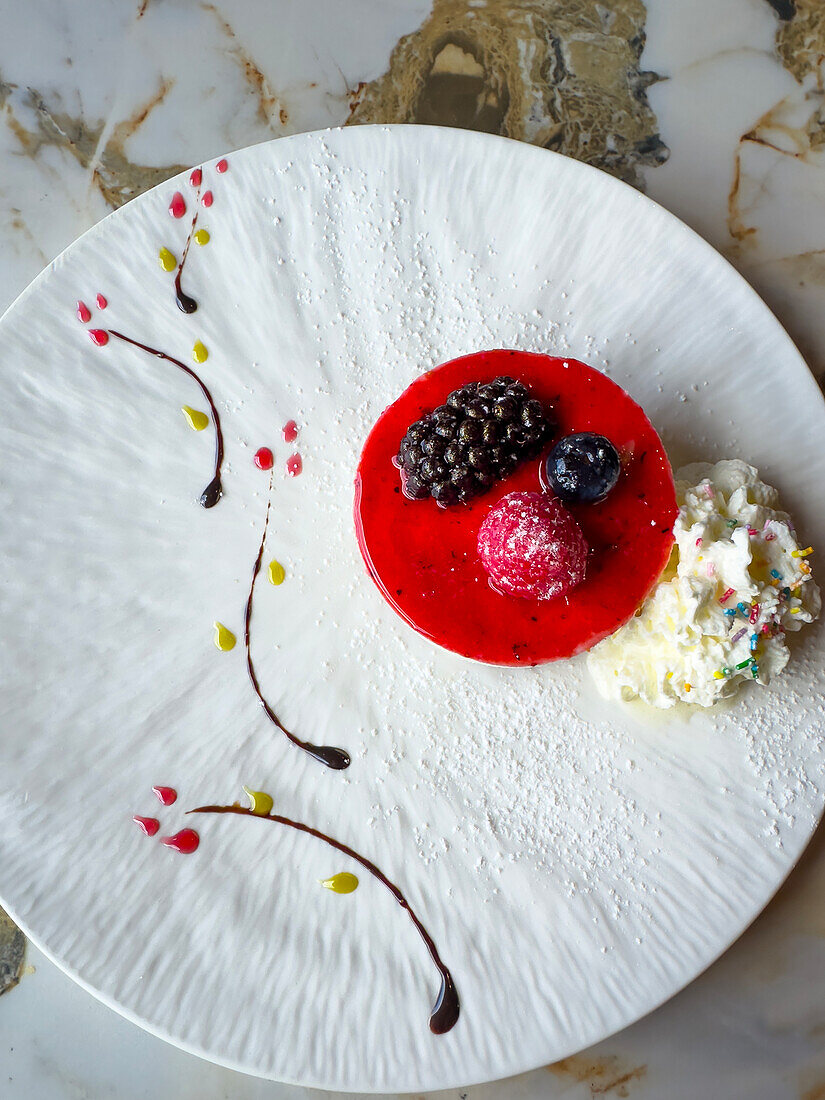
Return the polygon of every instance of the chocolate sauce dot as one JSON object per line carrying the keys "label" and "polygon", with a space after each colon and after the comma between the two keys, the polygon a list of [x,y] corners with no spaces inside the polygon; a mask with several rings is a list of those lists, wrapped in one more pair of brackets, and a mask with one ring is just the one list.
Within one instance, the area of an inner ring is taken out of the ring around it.
{"label": "chocolate sauce dot", "polygon": [[450,1031],[457,1021],[460,1013],[460,1000],[450,972],[444,967],[439,993],[429,1019],[430,1030],[435,1034],[444,1034]]}
{"label": "chocolate sauce dot", "polygon": [[193,314],[198,308],[198,304],[196,300],[187,294],[178,286],[176,289],[176,303],[181,311],[186,314]]}
{"label": "chocolate sauce dot", "polygon": [[200,504],[205,508],[210,508],[217,504],[222,495],[222,485],[220,475],[216,475],[203,491],[200,498]]}
{"label": "chocolate sauce dot", "polygon": [[349,767],[351,762],[350,755],[345,751],[336,747],[326,746],[316,746],[306,742],[302,745],[310,756],[334,770],[343,770]]}

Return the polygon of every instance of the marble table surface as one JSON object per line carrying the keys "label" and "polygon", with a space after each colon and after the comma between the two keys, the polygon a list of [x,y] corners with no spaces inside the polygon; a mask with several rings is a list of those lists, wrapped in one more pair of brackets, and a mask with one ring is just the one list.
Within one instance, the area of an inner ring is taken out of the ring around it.
{"label": "marble table surface", "polygon": [[[0,309],[4,309],[53,256],[107,212],[187,165],[251,143],[323,126],[378,121],[448,124],[499,132],[583,159],[641,188],[701,233],[737,266],[788,328],[820,382],[825,378],[825,7],[820,0],[472,0],[26,0],[0,0]],[[825,838],[822,828],[782,890],[736,945],[702,977],[651,1016],[592,1049],[514,1080],[443,1094],[467,1100],[614,1097],[686,1100],[690,1097],[825,1100]],[[0,915],[0,1095],[5,1098],[153,1100],[162,1095],[240,1100],[307,1100],[314,1092],[241,1076],[186,1055],[124,1021],[67,979]]]}

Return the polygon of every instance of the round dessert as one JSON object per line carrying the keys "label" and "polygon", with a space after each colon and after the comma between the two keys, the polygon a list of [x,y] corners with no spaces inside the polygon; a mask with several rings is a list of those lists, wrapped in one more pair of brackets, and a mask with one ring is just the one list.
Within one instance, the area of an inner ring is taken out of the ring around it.
{"label": "round dessert", "polygon": [[[578,361],[519,351],[497,350],[472,354],[447,363],[421,376],[381,415],[366,440],[356,476],[355,519],[358,542],[370,575],[393,608],[416,630],[443,647],[470,658],[493,664],[532,665],[569,656],[588,649],[628,621],[656,583],[670,556],[677,507],[671,470],[661,441],[640,406],[606,376]],[[493,586],[478,551],[479,532],[490,511],[509,493],[537,493],[545,489],[540,472],[553,441],[578,432],[593,432],[611,441],[622,459],[622,472],[615,486],[601,502],[564,505],[578,524],[589,550],[583,580],[556,598],[532,599],[502,593]],[[441,407],[455,391],[476,384],[485,386],[503,378],[521,383],[554,425],[541,454],[535,454],[464,502],[442,505],[428,493],[425,499],[412,499],[402,490],[398,452],[410,426]]]}

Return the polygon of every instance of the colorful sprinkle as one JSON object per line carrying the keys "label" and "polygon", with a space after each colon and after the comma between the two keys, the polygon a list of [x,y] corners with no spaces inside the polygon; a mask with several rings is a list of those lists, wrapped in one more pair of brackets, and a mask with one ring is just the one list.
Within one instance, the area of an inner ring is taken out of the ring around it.
{"label": "colorful sprinkle", "polygon": [[101,347],[106,345],[109,340],[109,333],[105,330],[95,329],[93,330],[88,330],[90,338],[94,344]]}
{"label": "colorful sprinkle", "polygon": [[800,571],[806,574],[811,573],[811,567],[805,562],[803,561],[799,563],[799,567]]}
{"label": "colorful sprinkle", "polygon": [[171,806],[177,799],[177,794],[176,790],[170,787],[162,786],[155,786],[151,789],[163,806]]}
{"label": "colorful sprinkle", "polygon": [[772,541],[776,539],[776,534],[774,533],[769,533],[765,535],[765,541]]}
{"label": "colorful sprinkle", "polygon": [[795,558],[805,558],[813,553],[813,548],[814,547],[810,546],[804,549],[797,550],[791,551],[791,556]]}
{"label": "colorful sprinkle", "polygon": [[756,650],[758,643],[758,634],[755,633],[751,635],[749,644],[752,652]]}
{"label": "colorful sprinkle", "polygon": [[730,520],[726,521],[726,526],[731,529],[735,529],[737,526],[737,521],[735,520]]}
{"label": "colorful sprinkle", "polygon": [[272,469],[274,462],[274,457],[272,451],[266,447],[261,447],[256,452],[254,456],[254,462],[257,467],[264,471]]}
{"label": "colorful sprinkle", "polygon": [[289,457],[286,463],[286,469],[288,476],[295,477],[301,474],[303,467],[302,459],[300,454],[296,453]]}
{"label": "colorful sprinkle", "polygon": [[186,204],[183,195],[179,192],[175,192],[169,206],[169,212],[172,217],[179,219],[183,217],[186,212]]}
{"label": "colorful sprinkle", "polygon": [[213,203],[213,194],[211,190],[207,190],[203,195],[201,201],[203,206],[207,208],[211,207]]}
{"label": "colorful sprinkle", "polygon": [[171,272],[177,267],[177,260],[173,253],[165,246],[160,248],[158,255],[159,262],[164,271]]}
{"label": "colorful sprinkle", "polygon": [[228,168],[228,163],[227,159],[223,158],[216,163],[215,168],[217,172],[222,174],[226,172]]}
{"label": "colorful sprinkle", "polygon": [[775,569],[770,569],[770,576],[779,580],[782,580],[781,574]]}
{"label": "colorful sprinkle", "polygon": [[755,537],[758,533],[757,529],[750,526],[747,527],[748,535],[751,537]]}
{"label": "colorful sprinkle", "polygon": [[728,588],[719,599],[719,603],[722,604],[724,603],[734,594],[735,590],[734,588]]}
{"label": "colorful sprinkle", "polygon": [[722,676],[726,677],[730,676],[732,672],[731,668],[727,666],[723,666],[722,670]]}
{"label": "colorful sprinkle", "polygon": [[284,426],[282,430],[283,438],[285,442],[290,443],[294,442],[298,434],[298,428],[296,422],[293,420],[289,420]]}
{"label": "colorful sprinkle", "polygon": [[763,623],[761,630],[763,634],[769,634],[771,630],[771,627],[769,623]]}
{"label": "colorful sprinkle", "polygon": [[196,231],[194,235],[194,239],[197,244],[201,246],[206,245],[210,240],[210,236],[209,231],[203,228]]}
{"label": "colorful sprinkle", "polygon": [[801,607],[793,607],[795,608],[790,608],[790,613],[793,614],[798,614],[802,611]]}
{"label": "colorful sprinkle", "polygon": [[189,426],[195,431],[202,431],[209,425],[209,418],[207,414],[188,406],[183,406],[181,410],[185,417]]}
{"label": "colorful sprinkle", "polygon": [[754,660],[752,667],[752,675],[753,679],[757,679],[759,672],[758,666]]}
{"label": "colorful sprinkle", "polygon": [[348,872],[342,872],[324,880],[319,880],[320,885],[333,892],[340,894],[348,894],[353,892],[358,888],[359,882],[357,876]]}
{"label": "colorful sprinkle", "polygon": [[669,680],[673,677],[673,673],[672,671],[668,671],[665,678]]}
{"label": "colorful sprinkle", "polygon": [[736,606],[736,610],[740,612],[741,614],[745,615],[748,613],[745,603],[740,601]]}
{"label": "colorful sprinkle", "polygon": [[719,670],[715,670],[713,673],[713,677],[716,679],[724,679],[724,674],[723,672]]}
{"label": "colorful sprinkle", "polygon": [[208,357],[208,351],[204,344],[200,341],[196,341],[193,346],[192,355],[193,359],[198,363],[202,363],[206,361]]}
{"label": "colorful sprinkle", "polygon": [[685,692],[689,692],[693,689],[691,684],[686,682],[684,685],[684,688]]}
{"label": "colorful sprinkle", "polygon": [[738,670],[744,669],[745,668],[752,663],[752,658],[748,658],[741,662],[734,667]]}
{"label": "colorful sprinkle", "polygon": [[736,613],[734,609],[725,609],[723,613],[727,617],[731,618],[735,617]]}
{"label": "colorful sprinkle", "polygon": [[716,569],[714,562],[706,562],[706,573],[709,578],[715,575]]}
{"label": "colorful sprinkle", "polygon": [[152,837],[158,832],[160,825],[159,821],[155,818],[145,817],[139,815],[135,815],[132,820],[136,823],[147,836]]}
{"label": "colorful sprinkle", "polygon": [[283,583],[285,578],[285,570],[282,564],[276,560],[272,560],[269,565],[268,570],[268,577],[271,584],[277,586]]}
{"label": "colorful sprinkle", "polygon": [[186,828],[171,836],[159,838],[162,844],[175,850],[182,854],[191,854],[198,848],[200,839],[198,833],[194,829]]}
{"label": "colorful sprinkle", "polygon": [[242,787],[250,801],[250,809],[255,815],[265,816],[269,815],[273,808],[274,803],[272,798],[267,792],[256,791],[252,790],[246,786]]}
{"label": "colorful sprinkle", "polygon": [[91,312],[86,304],[82,301],[78,299],[76,307],[76,313],[79,321],[84,324],[88,323],[91,318]]}
{"label": "colorful sprinkle", "polygon": [[106,309],[108,305],[108,301],[104,295],[99,292],[96,296],[96,303],[99,309],[102,310]]}
{"label": "colorful sprinkle", "polygon": [[743,626],[732,638],[730,643],[735,644],[747,633],[747,628]]}
{"label": "colorful sprinkle", "polygon": [[213,623],[214,633],[213,641],[216,647],[220,650],[226,652],[232,650],[236,643],[236,636],[225,626],[217,621]]}
{"label": "colorful sprinkle", "polygon": [[761,609],[759,604],[754,604],[751,609],[749,615],[749,621],[750,625],[756,624]]}
{"label": "colorful sprinkle", "polygon": [[200,187],[202,182],[202,169],[199,167],[193,169],[189,177],[190,183],[193,187]]}

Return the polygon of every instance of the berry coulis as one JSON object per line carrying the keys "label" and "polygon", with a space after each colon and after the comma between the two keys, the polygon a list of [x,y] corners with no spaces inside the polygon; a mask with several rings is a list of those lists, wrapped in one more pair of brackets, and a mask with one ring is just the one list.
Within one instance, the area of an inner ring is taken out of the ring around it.
{"label": "berry coulis", "polygon": [[[471,658],[492,664],[531,665],[574,655],[591,647],[630,618],[657,581],[671,553],[677,508],[671,468],[659,437],[638,403],[602,373],[577,361],[524,352],[498,350],[472,354],[442,365],[418,378],[379,418],[366,441],[356,475],[355,520],[359,546],[370,573],[385,598],[412,627],[441,646]],[[470,503],[443,508],[431,499],[414,501],[405,497],[393,459],[410,424],[445,401],[449,393],[471,381],[488,381],[506,374],[527,385],[533,396],[551,405],[560,426],[554,440],[574,432],[593,431],[607,437],[621,453],[623,468],[618,484],[601,503],[567,506],[579,522],[590,548],[585,580],[567,595],[544,601],[505,596],[491,588],[477,551],[478,530],[491,507],[508,492],[541,490],[540,469],[546,455],[528,462]]]}

